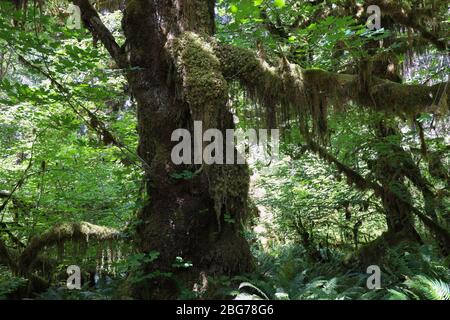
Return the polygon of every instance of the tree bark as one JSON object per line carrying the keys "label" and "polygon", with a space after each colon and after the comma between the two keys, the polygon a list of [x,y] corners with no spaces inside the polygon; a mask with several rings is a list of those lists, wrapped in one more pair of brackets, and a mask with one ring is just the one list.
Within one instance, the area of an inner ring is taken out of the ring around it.
{"label": "tree bark", "polygon": [[391,192],[382,192],[381,200],[386,213],[388,233],[394,241],[405,240],[409,240],[421,242],[421,239],[414,226],[413,212],[403,205],[403,202],[411,203],[411,195],[404,183],[404,176],[401,171],[401,165],[403,161],[404,154],[399,154],[399,150],[403,151],[399,145],[394,145],[385,141],[390,137],[395,136],[396,132],[394,128],[387,126],[381,120],[376,129],[376,134],[380,141],[387,144],[388,151],[378,152],[378,157],[375,161],[375,166],[371,168],[384,190],[391,190]]}
{"label": "tree bark", "polygon": [[[248,245],[241,233],[241,223],[246,213],[249,176],[246,165],[174,165],[171,159],[171,150],[175,143],[171,141],[172,132],[183,127],[193,132],[193,121],[203,121],[203,129],[216,128],[223,131],[234,128],[232,115],[227,107],[227,85],[219,70],[217,59],[202,44],[201,35],[210,36],[214,31],[214,1],[193,0],[161,1],[129,0],[125,9],[123,25],[127,41],[131,71],[127,74],[132,92],[138,103],[139,156],[146,162],[147,191],[149,200],[139,213],[136,242],[140,252],[158,251],[160,255],[156,263],[148,267],[147,271],[175,272],[171,266],[178,256],[193,263],[193,267],[184,272],[177,272],[176,276],[183,279],[185,285],[192,286],[202,272],[209,274],[234,274],[247,271],[251,268],[251,257]],[[177,294],[176,282],[171,279],[155,279],[136,288],[134,294],[140,298],[174,298]],[[196,172],[191,180],[173,179],[173,174],[184,170]],[[225,213],[234,218],[235,223],[226,223],[224,217]]]}

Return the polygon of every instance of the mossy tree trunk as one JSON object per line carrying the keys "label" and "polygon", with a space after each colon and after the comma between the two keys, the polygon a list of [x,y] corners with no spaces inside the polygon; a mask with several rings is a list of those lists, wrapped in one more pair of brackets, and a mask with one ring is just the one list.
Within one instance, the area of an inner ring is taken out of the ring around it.
{"label": "mossy tree trunk", "polygon": [[[246,165],[174,165],[171,159],[171,150],[175,143],[171,141],[172,131],[183,128],[193,131],[193,121],[203,121],[203,130],[218,128],[225,134],[225,129],[233,129],[233,118],[227,107],[227,84],[220,72],[218,60],[202,41],[202,36],[211,36],[214,31],[214,1],[197,0],[158,1],[130,0],[127,4],[123,21],[123,25],[129,48],[129,59],[132,70],[128,75],[132,92],[138,103],[139,156],[146,162],[146,172],[148,201],[139,214],[139,224],[137,230],[137,246],[141,252],[157,251],[161,254],[158,259],[147,271],[157,270],[175,272],[171,266],[179,256],[186,261],[192,261],[193,267],[176,275],[190,286],[199,278],[200,273],[213,274],[232,274],[248,271],[251,265],[251,257],[248,246],[241,232],[241,222],[246,212],[249,175]],[[135,290],[135,294],[142,298],[172,298],[178,293],[173,279],[154,279]],[[197,173],[190,180],[174,179],[173,174],[186,170]],[[224,218],[225,213],[234,219],[234,223],[227,223]]]}

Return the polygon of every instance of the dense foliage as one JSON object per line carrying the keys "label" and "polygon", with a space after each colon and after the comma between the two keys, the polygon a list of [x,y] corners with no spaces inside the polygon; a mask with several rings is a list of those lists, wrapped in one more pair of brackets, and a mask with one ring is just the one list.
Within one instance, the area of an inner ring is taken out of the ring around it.
{"label": "dense foliage", "polygon": [[[278,104],[280,94],[272,92],[285,85],[258,78],[244,84],[237,75],[229,83],[229,102],[238,128],[245,129],[277,125],[282,131],[281,158],[269,164],[256,163],[251,166],[250,217],[241,221],[226,212],[225,224],[241,224],[254,258],[252,272],[237,275],[211,274],[204,286],[188,287],[180,275],[196,266],[180,255],[164,270],[145,268],[158,261],[160,253],[156,251],[141,252],[136,245],[136,229],[145,223],[138,214],[147,202],[145,171],[149,164],[138,155],[137,104],[124,73],[136,70],[124,70],[113,61],[104,47],[86,28],[74,29],[67,27],[68,2],[52,0],[44,3],[37,1],[16,9],[9,0],[0,3],[0,299],[132,299],[134,286],[149,286],[149,280],[164,278],[175,280],[179,298],[302,299],[450,299],[450,144],[447,89],[449,72],[448,43],[448,9],[445,1],[382,1],[384,29],[367,30],[364,1],[242,0],[216,0],[216,41],[242,50],[244,58],[249,49],[271,65],[295,65],[318,74],[357,75],[358,85],[370,87],[376,82],[369,75],[395,82],[399,86],[384,94],[382,107],[370,108],[371,102],[333,100],[331,109],[319,98],[304,113],[291,110],[302,106]],[[398,112],[395,95],[405,88],[401,84],[436,85],[441,96],[432,97],[435,108],[410,113]],[[121,20],[125,6],[122,2],[94,1],[103,22],[120,45],[127,49]],[[79,291],[66,289],[68,265],[79,265],[82,271],[82,287]],[[381,267],[381,290],[368,290],[366,269],[370,264]],[[311,99],[331,91],[328,83],[319,77],[312,87]],[[181,183],[188,183],[201,171],[183,170],[170,176]],[[259,98],[261,91],[273,96],[276,112],[267,108],[267,96]],[[408,227],[392,236],[392,231],[403,223]],[[402,10],[410,13],[408,19],[399,15]],[[401,216],[400,222],[392,215],[393,210]],[[412,236],[403,234],[412,225]]]}

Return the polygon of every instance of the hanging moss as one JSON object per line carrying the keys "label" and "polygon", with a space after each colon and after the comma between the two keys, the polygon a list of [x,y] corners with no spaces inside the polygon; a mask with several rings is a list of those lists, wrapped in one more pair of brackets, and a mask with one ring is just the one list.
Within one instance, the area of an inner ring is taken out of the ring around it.
{"label": "hanging moss", "polygon": [[17,268],[17,267],[11,254],[13,254],[12,253],[8,247],[5,244],[1,238],[0,240],[0,264],[3,264],[8,266],[11,270],[15,271]]}
{"label": "hanging moss", "polygon": [[[314,148],[316,139],[326,141],[328,134],[327,120],[330,107],[340,108],[346,103],[352,101],[364,107],[368,107],[395,115],[413,114],[419,111],[431,111],[448,112],[448,87],[441,85],[431,87],[416,85],[406,85],[372,76],[373,69],[377,65],[372,64],[358,75],[332,73],[318,69],[305,70],[284,60],[278,66],[272,66],[259,58],[249,50],[217,43],[210,39],[190,33],[186,33],[172,43],[170,50],[176,62],[177,72],[181,81],[183,95],[189,106],[193,120],[202,120],[206,128],[226,128],[218,121],[226,105],[228,94],[227,83],[238,83],[245,91],[247,97],[255,102],[263,111],[254,111],[259,118],[264,114],[268,125],[291,119],[300,119],[303,132],[310,133],[308,127],[311,122],[313,136],[308,136],[310,148],[321,154],[322,149]],[[245,206],[242,196],[248,188],[248,176],[246,166],[205,166],[204,171],[209,183],[209,192],[214,201],[214,206],[219,230],[229,231],[223,225],[225,213],[230,214],[237,222],[242,221]],[[382,194],[380,186],[369,181],[340,164],[334,159],[325,157],[327,161],[335,163],[341,171],[345,172],[350,184],[354,184],[362,190],[371,189],[376,193]],[[216,255],[211,253],[211,259],[218,261],[223,254]]]}
{"label": "hanging moss", "polygon": [[246,91],[249,98],[264,107],[264,111],[268,111],[266,117],[268,124],[277,122],[274,119],[283,98],[282,93],[286,92],[283,87],[283,83],[279,78],[280,70],[267,64],[259,59],[254,53],[248,50],[236,47],[216,44],[215,51],[221,62],[221,67],[224,74],[228,81],[238,81]]}
{"label": "hanging moss", "polygon": [[[394,57],[388,53],[382,53],[361,64],[359,75],[341,74],[333,73],[318,69],[305,70],[294,64],[284,61],[278,66],[270,66],[259,58],[250,50],[215,43],[214,49],[221,62],[222,71],[228,81],[238,81],[244,89],[248,92],[251,99],[258,102],[266,111],[275,112],[278,119],[300,119],[303,127],[303,132],[309,132],[307,126],[308,122],[312,123],[314,136],[325,141],[327,137],[327,116],[331,105],[338,110],[346,103],[352,101],[363,107],[368,107],[394,115],[410,118],[421,112],[433,112],[439,115],[447,114],[449,107],[450,86],[445,83],[438,84],[431,87],[422,85],[407,85],[399,83],[397,65]],[[372,74],[381,73],[390,80],[382,79]],[[382,71],[374,69],[384,68]]]}
{"label": "hanging moss", "polygon": [[404,85],[393,82],[382,82],[370,88],[370,92],[374,99],[376,106],[379,110],[386,111],[395,114],[402,114],[410,117],[422,112],[435,112],[441,115],[445,115],[448,111],[448,98],[449,88],[444,92],[446,86],[441,84],[430,87],[419,85]]}
{"label": "hanging moss", "polygon": [[208,167],[207,175],[215,183],[210,183],[209,190],[214,200],[215,209],[217,216],[218,225],[220,230],[222,229],[221,220],[222,213],[228,214],[234,218],[237,223],[239,223],[245,219],[247,207],[247,196],[249,188],[249,175],[247,166],[241,165],[216,165]]}
{"label": "hanging moss", "polygon": [[[220,62],[216,56],[211,43],[201,36],[191,32],[186,32],[172,42],[169,49],[174,59],[183,97],[189,106],[192,121],[202,121],[204,130],[215,128],[223,131],[233,128],[233,123],[226,121],[228,111],[227,106],[229,87],[222,73]],[[214,201],[214,206],[219,232],[222,226],[223,214],[228,213],[239,223],[245,216],[246,198],[249,182],[247,167],[243,165],[234,166],[212,165],[204,165],[203,171],[207,178],[211,197]]]}
{"label": "hanging moss", "polygon": [[248,50],[231,46],[215,44],[215,51],[221,61],[222,70],[228,81],[238,81],[248,94],[250,98],[263,107],[266,114],[267,124],[271,124],[288,121],[292,119],[304,119],[303,124],[306,125],[309,118],[313,124],[313,129],[315,136],[321,139],[326,139],[328,130],[327,121],[329,105],[341,105],[346,89],[339,81],[338,76],[319,69],[304,70],[297,65],[284,61],[277,67],[271,66],[261,60],[252,52]]}
{"label": "hanging moss", "polygon": [[21,254],[19,258],[19,272],[22,274],[27,274],[33,263],[42,249],[56,245],[62,258],[64,247],[64,243],[69,241],[80,242],[87,242],[90,240],[105,241],[119,238],[120,232],[114,229],[95,225],[85,222],[81,222],[79,223],[66,223],[58,225],[43,234],[32,239],[30,243]]}

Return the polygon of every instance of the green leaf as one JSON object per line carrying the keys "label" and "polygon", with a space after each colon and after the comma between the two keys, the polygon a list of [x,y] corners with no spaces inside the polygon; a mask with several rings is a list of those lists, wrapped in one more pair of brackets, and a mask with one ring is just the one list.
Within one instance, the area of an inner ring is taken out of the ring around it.
{"label": "green leaf", "polygon": [[285,5],[285,0],[274,0],[274,5],[278,8],[283,8],[286,4]]}

